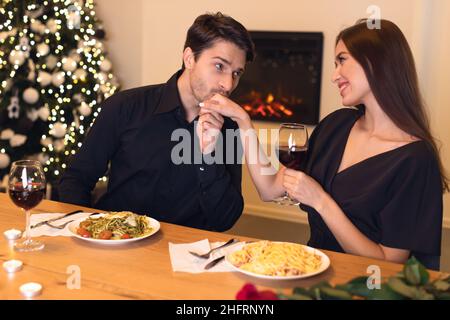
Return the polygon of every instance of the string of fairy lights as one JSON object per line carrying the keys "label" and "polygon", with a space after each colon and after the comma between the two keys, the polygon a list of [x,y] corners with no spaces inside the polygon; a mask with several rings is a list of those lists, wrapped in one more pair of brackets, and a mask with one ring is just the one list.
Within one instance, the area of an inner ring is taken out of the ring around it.
{"label": "string of fairy lights", "polygon": [[[111,64],[103,52],[103,43],[95,37],[95,29],[96,20],[93,0],[78,1],[74,0],[47,0],[42,3],[47,8],[52,8],[52,14],[48,12],[36,18],[26,14],[37,9],[36,4],[28,4],[23,12],[22,18],[17,16],[20,11],[17,7],[6,9],[13,0],[3,0],[3,5],[0,9],[0,14],[6,18],[4,23],[0,24],[0,31],[8,36],[0,38],[0,45],[15,45],[10,53],[0,51],[0,71],[6,68],[9,61],[12,66],[8,79],[3,80],[0,85],[0,95],[9,89],[17,71],[23,62],[23,53],[28,49],[18,40],[27,37],[30,46],[46,44],[49,49],[52,40],[56,41],[52,55],[57,56],[56,69],[48,66],[48,60],[42,59],[49,52],[36,50],[35,69],[39,74],[36,78],[37,82],[42,83],[46,80],[41,75],[52,74],[53,86],[41,86],[39,93],[55,102],[51,105],[47,102],[42,106],[47,112],[48,133],[42,136],[42,152],[51,156],[45,161],[44,170],[56,177],[61,174],[60,170],[67,167],[66,161],[69,156],[75,154],[82,144],[80,139],[93,124],[101,109],[98,103],[115,93],[118,89],[118,84],[111,72]],[[77,45],[75,58],[66,55],[67,51],[63,44],[61,30],[66,27],[70,30]],[[81,88],[82,102],[74,101],[74,87]],[[73,109],[68,107],[80,102],[80,109],[74,109],[72,115],[67,115],[68,111]],[[73,12],[77,14],[79,26],[75,25],[68,17],[73,16]],[[21,19],[22,28],[13,28],[15,19]],[[95,85],[91,84],[87,81],[89,77],[93,77]],[[67,123],[68,118],[73,119],[72,123]],[[54,142],[63,140],[63,145]],[[92,118],[88,123],[84,120]],[[53,137],[61,137],[54,141]],[[5,153],[3,148],[0,152]]]}

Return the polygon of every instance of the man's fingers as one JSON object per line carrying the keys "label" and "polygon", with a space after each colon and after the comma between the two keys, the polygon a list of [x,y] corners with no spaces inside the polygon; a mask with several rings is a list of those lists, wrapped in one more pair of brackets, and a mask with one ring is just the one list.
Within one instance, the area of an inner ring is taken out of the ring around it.
{"label": "man's fingers", "polygon": [[207,113],[202,115],[201,114],[201,119],[198,119],[203,123],[208,123],[214,127],[218,128],[216,129],[221,129],[223,124],[223,119],[218,119],[213,115],[211,113]]}

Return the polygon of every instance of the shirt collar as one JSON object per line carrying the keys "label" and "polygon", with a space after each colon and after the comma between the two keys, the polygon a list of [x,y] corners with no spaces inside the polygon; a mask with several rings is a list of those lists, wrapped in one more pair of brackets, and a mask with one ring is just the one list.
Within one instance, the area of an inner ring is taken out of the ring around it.
{"label": "shirt collar", "polygon": [[167,81],[163,88],[163,91],[157,107],[156,108],[155,114],[159,114],[169,112],[174,110],[180,107],[182,107],[182,103],[180,97],[177,85],[177,79],[182,75],[183,70],[179,70]]}

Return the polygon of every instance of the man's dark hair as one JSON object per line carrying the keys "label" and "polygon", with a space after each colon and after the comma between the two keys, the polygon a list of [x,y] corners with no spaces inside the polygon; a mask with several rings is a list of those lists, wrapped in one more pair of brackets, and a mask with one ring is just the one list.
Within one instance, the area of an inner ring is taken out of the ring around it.
{"label": "man's dark hair", "polygon": [[198,16],[188,31],[185,43],[184,48],[190,47],[194,54],[195,61],[203,51],[211,47],[219,40],[224,40],[232,43],[246,52],[246,61],[248,62],[253,61],[255,53],[254,52],[254,45],[248,32],[243,25],[229,16],[225,15],[220,12],[213,14],[205,14]]}

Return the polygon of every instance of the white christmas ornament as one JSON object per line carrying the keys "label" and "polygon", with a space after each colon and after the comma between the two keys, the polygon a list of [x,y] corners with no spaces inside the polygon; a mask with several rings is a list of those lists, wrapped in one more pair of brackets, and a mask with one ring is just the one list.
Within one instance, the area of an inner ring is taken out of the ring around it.
{"label": "white christmas ornament", "polygon": [[27,138],[27,136],[18,134],[16,134],[10,139],[10,143],[11,147],[18,147],[22,145],[26,142]]}
{"label": "white christmas ornament", "polygon": [[66,124],[64,124],[60,122],[56,122],[53,126],[52,130],[50,132],[53,136],[57,138],[61,138],[65,136],[66,132]]}
{"label": "white christmas ornament", "polygon": [[73,96],[73,100],[79,103],[81,103],[83,101],[83,97],[82,94],[78,93],[74,95]]}
{"label": "white christmas ornament", "polygon": [[52,33],[56,33],[58,29],[57,28],[57,22],[53,19],[49,19],[46,25],[50,32]]}
{"label": "white christmas ornament", "polygon": [[43,147],[48,147],[51,143],[52,145],[53,140],[51,138],[47,137],[48,138],[42,139],[40,141],[41,145],[45,146]]}
{"label": "white christmas ornament", "polygon": [[27,16],[33,19],[35,19],[41,16],[44,12],[44,7],[37,7],[37,10],[35,6],[33,9],[33,11],[29,10],[26,10],[25,12]]}
{"label": "white christmas ornament", "polygon": [[78,69],[74,72],[74,77],[75,75],[76,79],[83,81],[85,80],[87,76],[87,72],[83,69],[80,68]]}
{"label": "white christmas ornament", "polygon": [[39,153],[37,157],[37,159],[40,163],[44,165],[49,160],[49,156],[43,153]]}
{"label": "white christmas ornament", "polygon": [[8,112],[8,117],[11,119],[15,118],[19,118],[20,112],[19,102],[19,98],[17,96],[13,96],[10,100],[10,104],[7,108]]}
{"label": "white christmas ornament", "polygon": [[43,33],[45,29],[45,25],[42,24],[41,21],[37,20],[34,20],[30,25],[32,31],[35,31],[33,32],[41,34]]}
{"label": "white christmas ornament", "polygon": [[4,89],[6,93],[7,92],[12,88],[13,82],[11,79],[7,79],[9,80],[6,80],[6,85]]}
{"label": "white christmas ornament", "polygon": [[27,117],[33,122],[34,122],[38,119],[39,115],[38,110],[37,110],[33,108],[31,110],[27,111]]}
{"label": "white christmas ornament", "polygon": [[103,42],[97,40],[97,41],[94,46],[96,46],[94,47],[100,50],[102,50],[104,46]]}
{"label": "white christmas ornament", "polygon": [[108,79],[108,77],[106,73],[102,72],[98,73],[97,74],[97,79],[98,79],[100,83],[104,84]]}
{"label": "white christmas ornament", "polygon": [[5,31],[4,32],[0,32],[0,41],[6,40],[7,37],[9,37],[9,33]]}
{"label": "white christmas ornament", "polygon": [[62,72],[57,72],[53,74],[52,78],[52,82],[54,86],[58,87],[63,84],[65,80],[65,76],[64,72],[60,71]]}
{"label": "white christmas ornament", "polygon": [[76,49],[74,49],[70,51],[69,56],[71,58],[78,63],[81,61],[81,57],[78,53]]}
{"label": "white christmas ornament", "polygon": [[10,163],[10,158],[8,154],[4,153],[0,153],[0,169],[4,169],[8,167]]}
{"label": "white christmas ornament", "polygon": [[58,60],[58,58],[57,57],[53,55],[49,55],[46,59],[46,64],[49,69],[54,69],[56,67]]}
{"label": "white christmas ornament", "polygon": [[64,148],[64,143],[62,139],[58,139],[53,142],[54,149],[58,152],[61,152]]}
{"label": "white christmas ornament", "polygon": [[30,49],[29,40],[26,36],[24,36],[19,39],[20,50],[24,51],[24,52],[27,58],[29,57],[29,53]]}
{"label": "white christmas ornament", "polygon": [[35,68],[36,70],[35,65],[32,59],[28,59],[28,65],[29,73],[27,77],[28,80],[34,82],[36,75]]}
{"label": "white christmas ornament", "polygon": [[15,132],[13,130],[9,129],[7,129],[3,130],[0,134],[0,139],[4,140],[8,140],[12,138],[14,136]]}
{"label": "white christmas ornament", "polygon": [[70,29],[79,29],[80,27],[81,20],[81,16],[79,11],[77,7],[74,5],[68,7],[66,15],[67,23],[67,27]]}
{"label": "white christmas ornament", "polygon": [[77,66],[77,64],[75,60],[69,57],[70,58],[65,58],[62,60],[63,64],[63,70],[72,72],[76,70]]}
{"label": "white christmas ornament", "polygon": [[18,65],[22,65],[25,62],[26,56],[24,52],[19,50],[12,50],[9,57],[9,62],[12,64]]}
{"label": "white christmas ornament", "polygon": [[103,84],[103,85],[100,86],[100,89],[103,94],[109,93],[110,92],[110,88],[107,86]]}
{"label": "white christmas ornament", "polygon": [[52,81],[52,75],[47,72],[43,71],[39,71],[37,80],[41,85],[41,86],[45,87],[49,85]]}
{"label": "white christmas ornament", "polygon": [[37,48],[37,52],[38,52],[40,56],[46,56],[50,51],[50,47],[45,43],[41,43],[35,48]]}
{"label": "white christmas ornament", "polygon": [[30,87],[31,88],[27,88],[23,93],[23,99],[29,104],[35,104],[39,99],[39,95],[38,91],[34,88]]}
{"label": "white christmas ornament", "polygon": [[105,59],[101,62],[100,67],[100,69],[105,72],[109,72],[110,71],[112,67],[112,63],[107,59]]}
{"label": "white christmas ornament", "polygon": [[82,116],[89,116],[91,114],[92,110],[90,106],[85,102],[82,102],[80,106],[79,105],[78,110]]}
{"label": "white christmas ornament", "polygon": [[47,121],[50,115],[50,111],[48,107],[46,106],[42,107],[38,110],[38,112],[39,118],[43,121]]}

